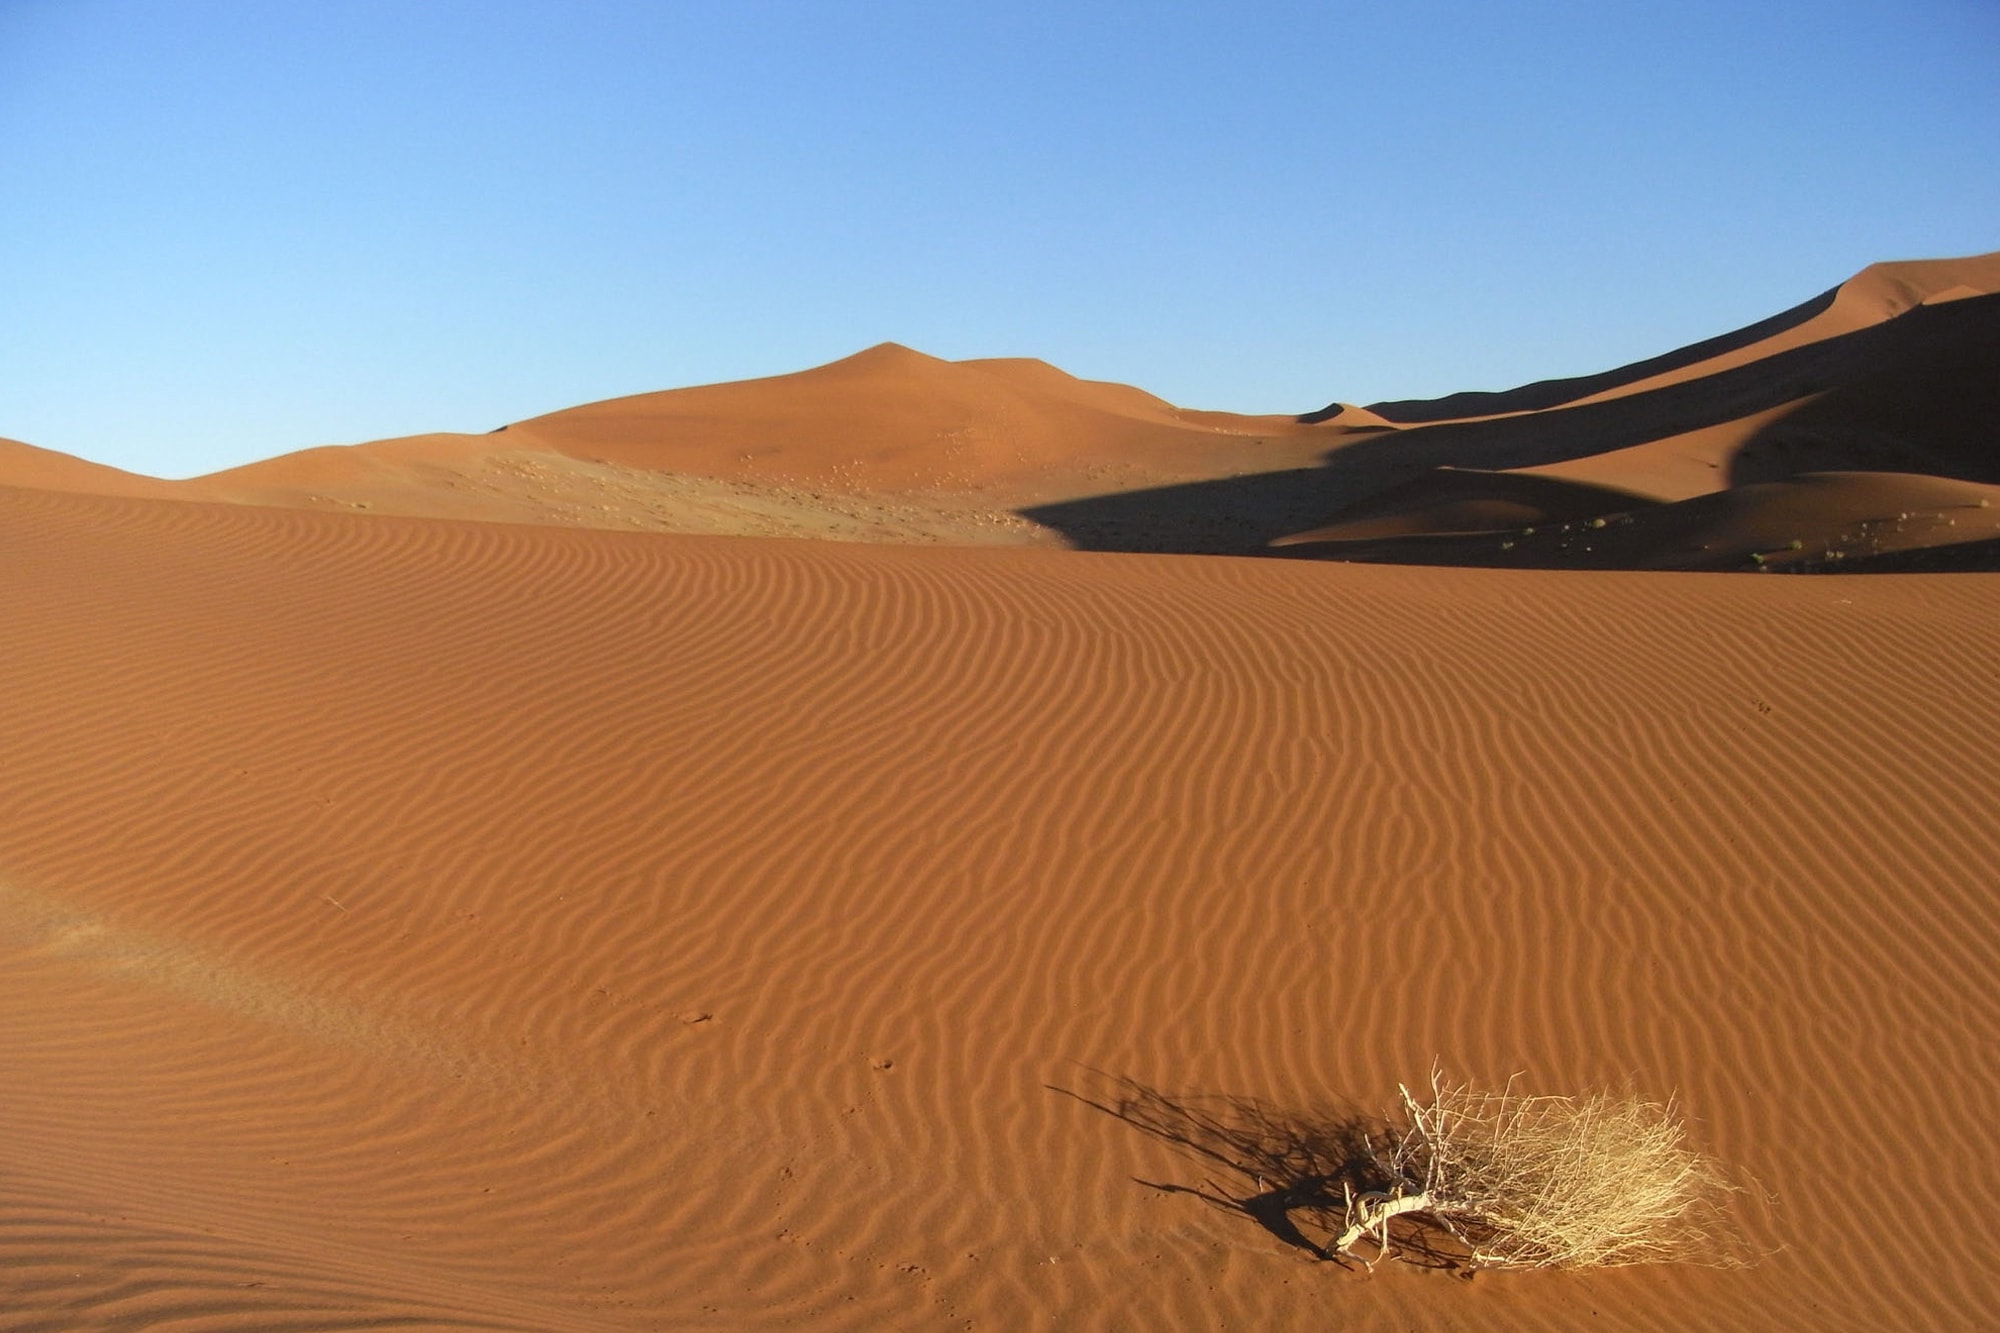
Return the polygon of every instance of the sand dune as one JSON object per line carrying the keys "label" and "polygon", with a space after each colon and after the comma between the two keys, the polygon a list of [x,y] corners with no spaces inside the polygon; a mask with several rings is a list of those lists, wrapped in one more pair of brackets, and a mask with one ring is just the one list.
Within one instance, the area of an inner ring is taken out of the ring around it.
{"label": "sand dune", "polygon": [[[1620,518],[1632,509],[1620,496],[1675,503],[1818,473],[1914,474],[1981,484],[2000,482],[2000,455],[1993,446],[2000,413],[2000,254],[1961,260],[1877,265],[1817,299],[1769,321],[1659,358],[1583,379],[1544,382],[1499,394],[1461,394],[1427,403],[1389,403],[1314,415],[1335,438],[1324,465],[1342,484],[1320,484],[1327,503],[1319,522],[1271,538],[1296,552],[1345,559],[1518,563],[1514,552],[1453,540],[1466,525],[1446,515],[1428,527],[1432,492],[1449,488],[1460,506],[1482,503],[1498,513],[1530,478],[1577,486],[1572,502],[1605,491],[1599,513],[1564,517]],[[1686,525],[1679,518],[1666,525],[1628,527],[1626,542],[1593,548],[1596,563],[1628,568],[1723,568],[1743,566],[1747,548],[1720,562],[1672,536]],[[1894,517],[1898,482],[1881,482],[1881,502],[1862,515],[1849,502],[1867,487],[1854,480],[1825,514],[1802,517],[1806,531],[1831,534],[1860,520]],[[1786,512],[1832,490],[1811,483],[1695,504],[1690,512],[1748,511],[1783,493]],[[1969,550],[1938,557],[1942,564],[1993,569],[1991,556]],[[1366,532],[1391,528],[1393,543],[1364,546]],[[1483,501],[1471,494],[1481,476],[1492,492]],[[1960,537],[1939,526],[1937,540],[1956,545]],[[1664,540],[1649,546],[1640,537],[1654,531]],[[1409,510],[1392,516],[1401,495]]]}
{"label": "sand dune", "polygon": [[0,484],[88,494],[169,497],[185,494],[175,483],[126,472],[16,440],[0,438]]}
{"label": "sand dune", "polygon": [[[315,509],[669,533],[787,536],[901,544],[1066,546],[1113,551],[1474,562],[1497,548],[1452,538],[1505,525],[1469,517],[1513,512],[1530,528],[1537,506],[1517,503],[1526,490],[1567,497],[1543,519],[1614,518],[1633,503],[1671,503],[1814,473],[1871,472],[2000,484],[1992,443],[2000,418],[2000,255],[1880,264],[1780,315],[1645,361],[1591,375],[1421,402],[1336,405],[1298,418],[1185,410],[1130,386],[1086,381],[1029,358],[948,362],[892,343],[792,375],[634,395],[570,408],[480,434],[437,433],[292,453],[182,483],[156,483],[18,445],[0,454],[0,479],[27,486]],[[1673,535],[1688,525],[1678,518],[1648,547],[1642,525],[1592,555],[1631,568],[1755,568],[1747,548],[1720,562]],[[1847,499],[1802,529],[1832,535],[1854,521]],[[1942,565],[1992,567],[1979,547],[1938,558]],[[1773,493],[1761,491],[1693,510],[1755,508]],[[1831,491],[1793,485],[1783,508]]]}
{"label": "sand dune", "polygon": [[[1180,410],[1129,386],[1081,381],[1044,363],[1030,360],[945,361],[893,344],[885,344],[823,367],[767,379],[673,390],[593,403],[510,425],[487,437],[422,437],[359,447],[364,458],[386,453],[432,461],[439,439],[460,454],[498,450],[535,451],[636,470],[795,484],[823,484],[867,491],[997,490],[1014,499],[1132,472],[1148,479],[1208,475],[1223,466],[1251,466],[1268,454],[1288,461],[1309,456],[1313,435],[1286,416],[1246,417]],[[295,455],[235,472],[236,479],[311,484],[293,473]]]}
{"label": "sand dune", "polygon": [[780,480],[842,480],[867,489],[1003,487],[1010,496],[1062,491],[1078,472],[1116,479],[1121,470],[1135,470],[1148,478],[1211,474],[1219,467],[1269,466],[1269,457],[1304,457],[1304,447],[1286,455],[1283,441],[1311,439],[1288,418],[1186,413],[1129,386],[1083,382],[1041,362],[1019,360],[948,362],[891,343],[829,365],[778,378],[671,391],[592,404],[509,426],[506,433],[571,456],[718,476],[755,476]]}
{"label": "sand dune", "polygon": [[[1923,475],[1841,472],[1809,473],[1775,482],[1752,483],[1673,503],[1645,502],[1604,490],[1519,476],[1445,471],[1382,498],[1377,510],[1287,538],[1276,544],[1304,555],[1356,560],[1531,568],[1824,572],[1991,570],[2000,545],[2000,489]],[[1462,492],[1454,497],[1446,481],[1458,481]],[[1524,494],[1523,481],[1540,483]]]}
{"label": "sand dune", "polygon": [[[648,536],[17,491],[3,491],[9,635],[0,914],[0,1253],[15,1285],[0,1327],[130,1328],[1191,1327],[1975,1327],[1993,1298],[1994,1081],[1992,752],[2000,737],[1990,579],[1773,580],[1424,569]],[[1347,1102],[1375,1107],[1440,1057],[1464,1073],[1561,1090],[1624,1081],[1679,1098],[1700,1144],[1744,1173],[1740,1217],[1756,1266],[1454,1281],[1394,1267],[1369,1278],[1317,1261],[1272,1226],[1324,1241],[1309,1212],[1285,1213],[1274,1135]],[[1905,1248],[1869,1220],[1914,1187],[1952,1239]]]}
{"label": "sand dune", "polygon": [[1876,325],[1922,305],[2000,291],[2000,252],[1963,259],[1894,262],[1872,265],[1849,280],[1789,310],[1749,326],[1647,360],[1594,375],[1540,382],[1498,393],[1460,393],[1440,399],[1376,403],[1365,410],[1392,424],[1416,424],[1537,411],[1643,392],[1757,361],[1781,352]]}
{"label": "sand dune", "polygon": [[182,495],[242,503],[664,532],[806,537],[925,544],[1061,544],[1061,537],[1017,512],[1038,500],[1159,486],[1246,470],[1310,465],[1322,445],[1316,433],[1287,416],[1251,417],[1178,409],[1128,386],[1084,381],[1033,360],[945,361],[886,343],[833,364],[769,379],[673,390],[588,404],[477,435],[434,434],[288,454],[186,483]]}
{"label": "sand dune", "polygon": [[[1482,397],[1345,409],[1309,421],[1196,412],[1026,360],[946,362],[890,345],[802,374],[590,404],[483,435],[426,435],[294,454],[188,482],[162,482],[0,440],[0,590],[8,631],[0,683],[0,1330],[1270,1328],[1615,1330],[1981,1328],[1999,1295],[2000,1124],[1996,780],[2000,573],[2000,556],[1995,259],[1879,266],[1788,315],[1623,371]],[[1464,1278],[1403,1263],[1369,1274],[1329,1261],[1327,1129],[1378,1112],[1433,1068],[1556,1094],[1619,1086],[1677,1101],[1692,1140],[1740,1185],[1716,1265]],[[1871,578],[1713,578],[1693,570],[1873,570]]]}

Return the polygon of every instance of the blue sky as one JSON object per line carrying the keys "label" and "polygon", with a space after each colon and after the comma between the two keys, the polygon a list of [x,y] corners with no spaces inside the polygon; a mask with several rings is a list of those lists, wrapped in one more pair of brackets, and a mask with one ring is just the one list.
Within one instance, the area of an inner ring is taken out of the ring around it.
{"label": "blue sky", "polygon": [[1777,312],[1873,261],[2000,249],[2000,6],[1989,0],[1511,3],[848,3],[370,0],[0,0],[0,434],[153,475],[184,476],[313,445],[432,430],[476,430],[600,397],[796,370],[890,339],[945,357],[1036,355],[1083,376],[1131,382],[1185,406],[1259,412],[1486,388],[1615,366]]}

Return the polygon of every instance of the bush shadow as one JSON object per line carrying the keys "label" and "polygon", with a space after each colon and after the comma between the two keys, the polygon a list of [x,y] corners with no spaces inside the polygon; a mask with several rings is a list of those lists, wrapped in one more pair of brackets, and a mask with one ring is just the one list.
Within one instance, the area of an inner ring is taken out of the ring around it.
{"label": "bush shadow", "polygon": [[[1332,1247],[1346,1220],[1346,1197],[1387,1190],[1392,1183],[1378,1164],[1371,1143],[1380,1144],[1387,1130],[1381,1119],[1346,1106],[1305,1112],[1283,1110],[1251,1097],[1226,1094],[1171,1094],[1130,1079],[1090,1071],[1095,1087],[1089,1091],[1049,1085],[1049,1090],[1115,1119],[1131,1129],[1170,1146],[1206,1172],[1197,1183],[1133,1178],[1136,1183],[1165,1194],[1188,1195],[1208,1206],[1256,1224],[1280,1242],[1320,1260],[1358,1266],[1359,1262]],[[1427,1267],[1469,1274],[1466,1256],[1448,1249],[1449,1240],[1415,1224],[1396,1233],[1397,1257]]]}

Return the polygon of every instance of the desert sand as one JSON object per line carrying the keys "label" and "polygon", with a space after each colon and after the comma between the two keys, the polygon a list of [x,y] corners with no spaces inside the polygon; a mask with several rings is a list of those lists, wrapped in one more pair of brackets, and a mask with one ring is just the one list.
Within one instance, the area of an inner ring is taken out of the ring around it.
{"label": "desert sand", "polygon": [[[1192,411],[1026,361],[946,362],[889,346],[804,374],[592,404],[483,435],[431,435],[290,456],[190,482],[161,482],[0,441],[0,542],[8,567],[0,742],[0,1329],[1584,1329],[1984,1327],[1998,1298],[2000,919],[2000,616],[1992,331],[2000,260],[1881,265],[1788,315],[1632,369],[1499,394],[1258,418]],[[1559,1094],[1615,1086],[1667,1100],[1740,1188],[1709,1264],[1522,1274],[1330,1262],[1314,1178],[1324,1128],[1383,1108],[1432,1069]]]}

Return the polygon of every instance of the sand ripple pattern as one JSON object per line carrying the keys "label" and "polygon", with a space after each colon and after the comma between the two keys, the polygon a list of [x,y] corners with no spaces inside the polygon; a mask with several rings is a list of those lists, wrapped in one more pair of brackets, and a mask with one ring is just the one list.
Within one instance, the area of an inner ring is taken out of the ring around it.
{"label": "sand ripple pattern", "polygon": [[[1512,573],[632,535],[0,491],[0,1195],[0,1265],[15,1278],[0,1328],[1295,1327],[1978,1327],[1995,1300],[2000,1138],[1993,755],[2000,749],[2000,581],[1986,576],[1828,580]],[[1244,1218],[1141,1182],[1203,1187],[1203,1165],[1069,1096],[1113,1081],[1304,1108],[1338,1097],[1379,1104],[1438,1057],[1473,1076],[1678,1092],[1701,1144],[1743,1168],[1753,1269],[1451,1284],[1397,1272],[1363,1282],[1316,1263]],[[1879,1201],[1922,1196],[1933,1235],[1885,1231]]]}

